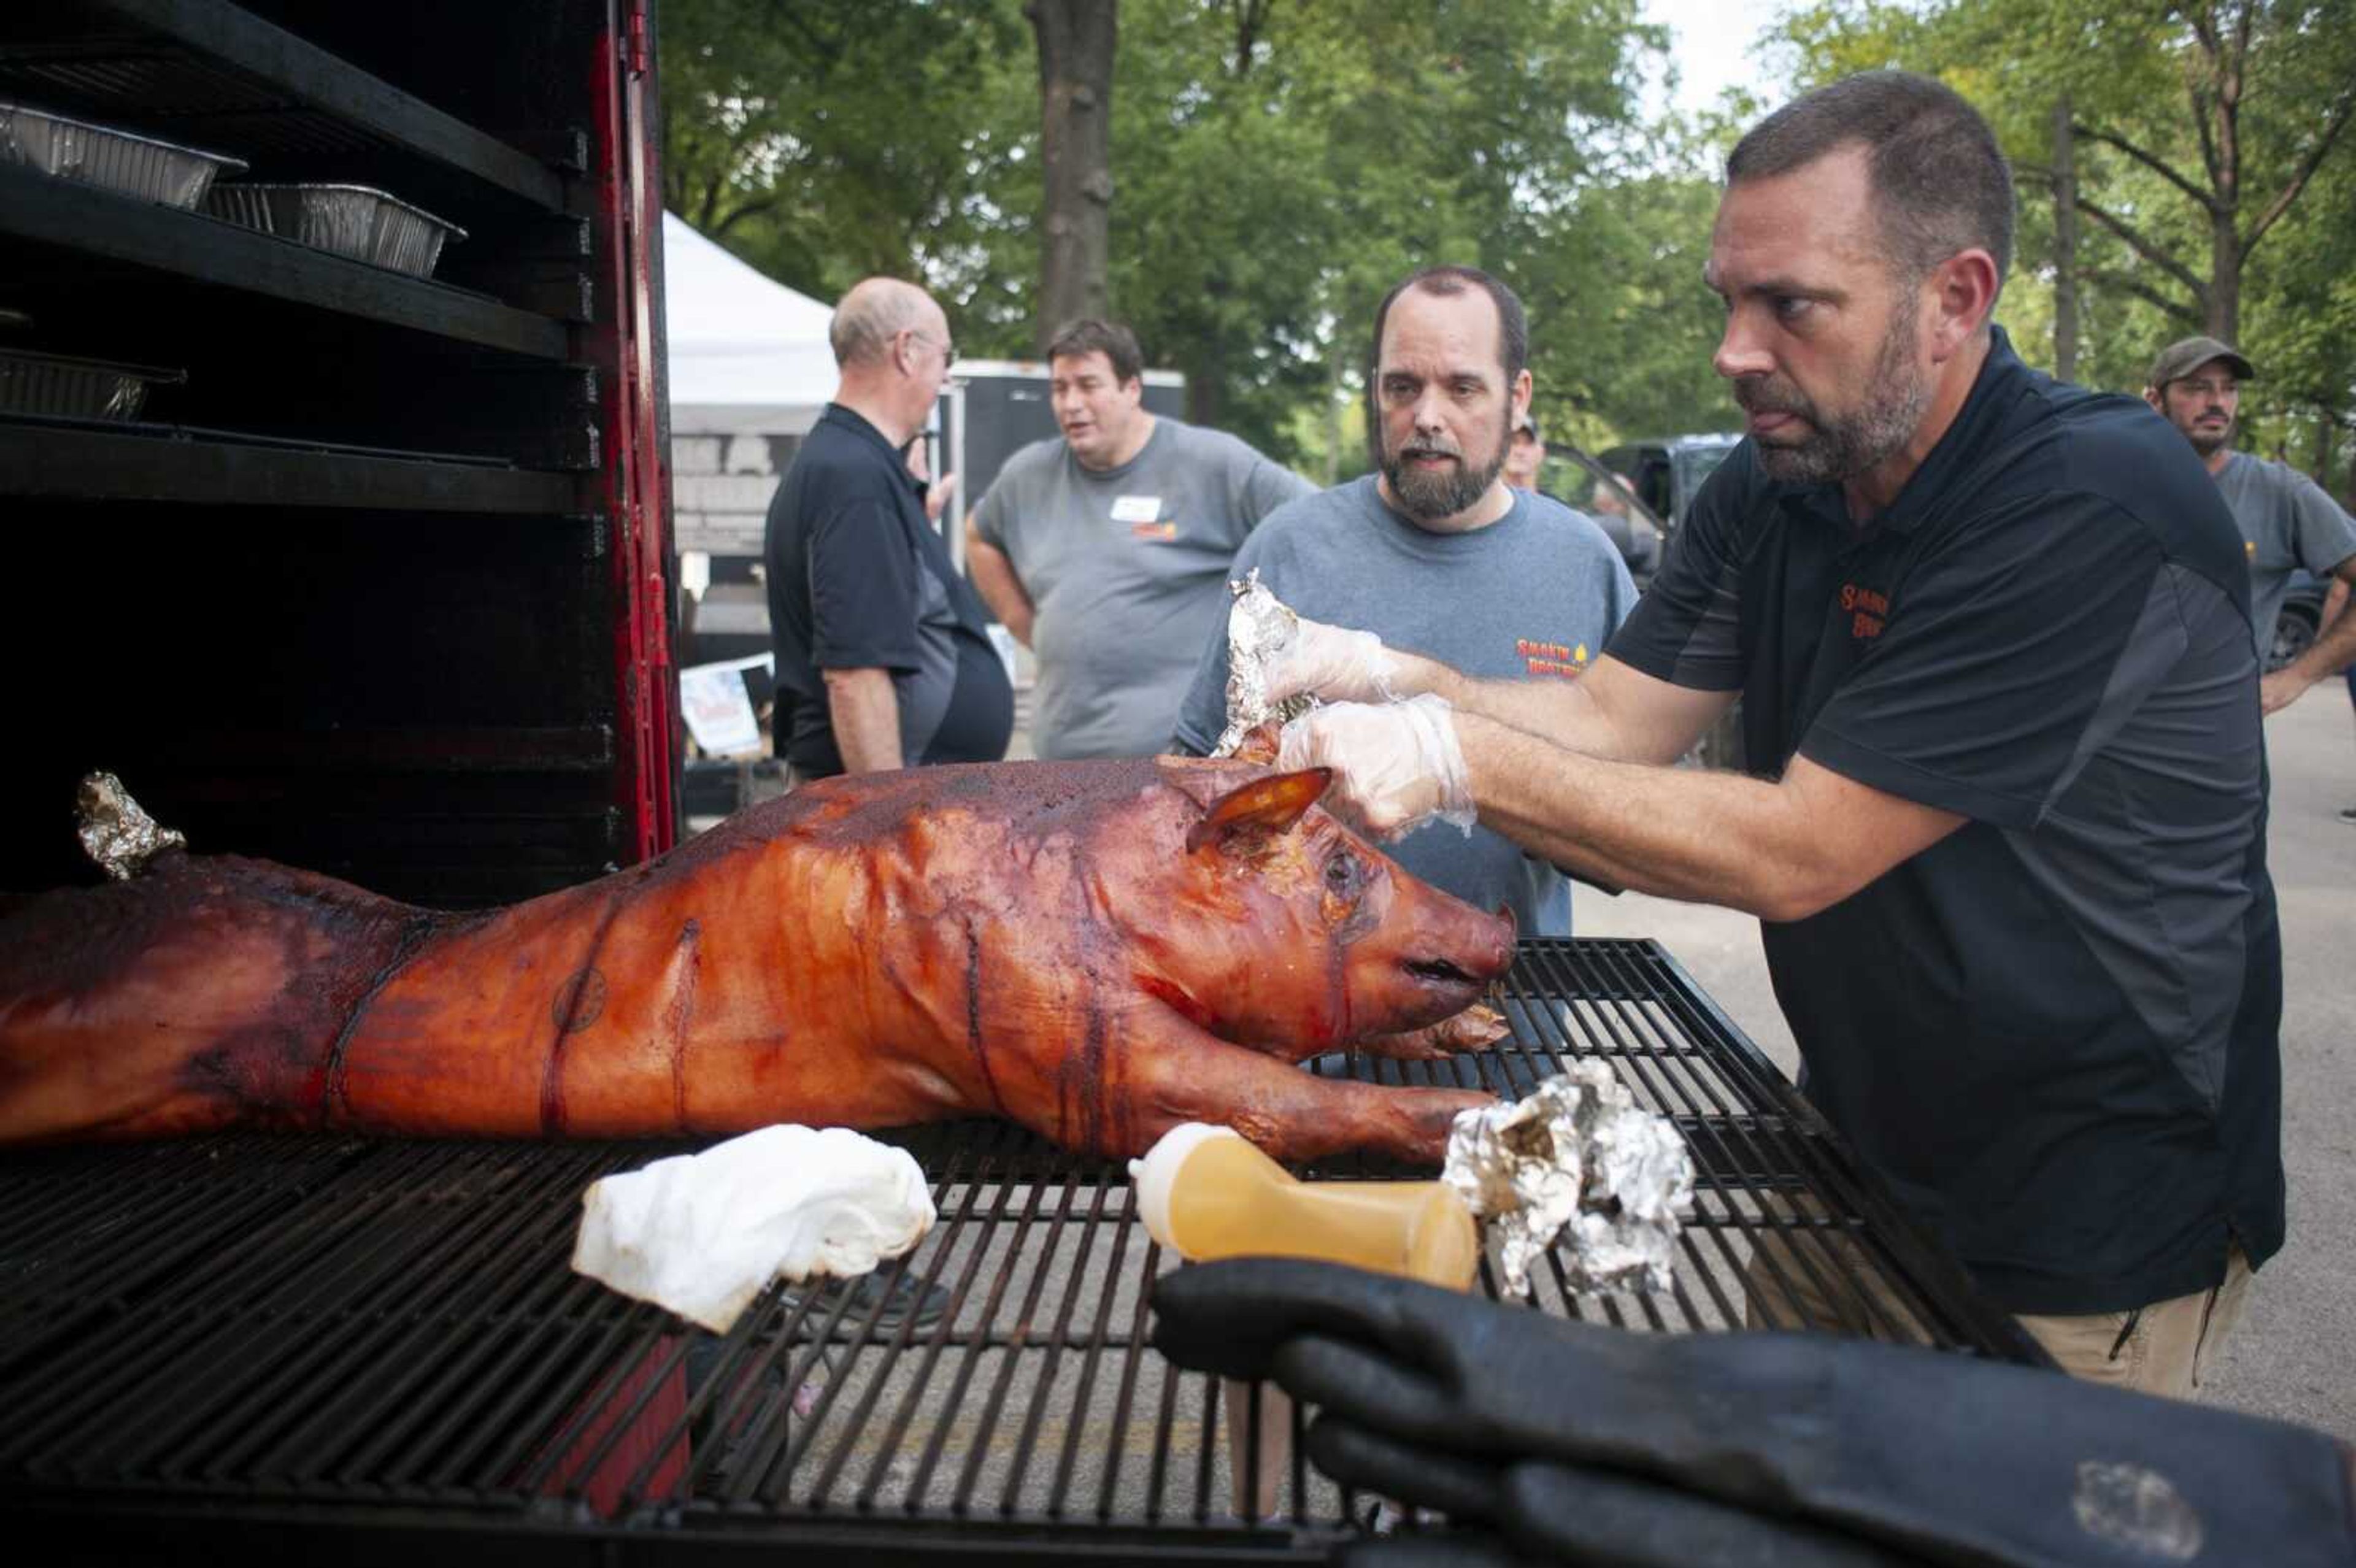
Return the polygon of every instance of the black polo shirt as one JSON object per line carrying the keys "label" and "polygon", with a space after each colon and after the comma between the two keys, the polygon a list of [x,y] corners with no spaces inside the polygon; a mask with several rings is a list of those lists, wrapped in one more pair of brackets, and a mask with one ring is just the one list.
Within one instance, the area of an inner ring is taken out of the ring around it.
{"label": "black polo shirt", "polygon": [[1918,1218],[1948,1243],[1997,1301],[2017,1313],[2117,1312],[2216,1285],[2232,1239],[2261,1263],[2284,1239],[2278,1045],[2282,976],[2275,901],[2265,861],[2265,766],[2244,550],[2215,485],[2177,432],[2136,400],[2086,392],[2026,368],[1999,332],[1965,409],[1887,512],[1860,529],[1849,522],[1837,487],[1771,481],[1746,440],[1698,494],[1669,564],[1607,650],[1638,670],[1693,688],[1741,691],[1746,752],[1759,772],[1778,772],[1795,752],[1863,784],[1968,816],[1966,827],[1818,915],[1762,927],[1773,983],[1802,1051],[1808,1095]]}
{"label": "black polo shirt", "polygon": [[831,776],[844,770],[831,731],[823,669],[879,667],[890,670],[897,703],[903,760],[907,765],[1000,760],[1012,727],[1012,692],[1002,663],[988,637],[986,613],[926,517],[916,483],[889,441],[862,416],[830,402],[799,449],[769,508],[764,538],[770,620],[776,657],[776,750],[806,776]]}

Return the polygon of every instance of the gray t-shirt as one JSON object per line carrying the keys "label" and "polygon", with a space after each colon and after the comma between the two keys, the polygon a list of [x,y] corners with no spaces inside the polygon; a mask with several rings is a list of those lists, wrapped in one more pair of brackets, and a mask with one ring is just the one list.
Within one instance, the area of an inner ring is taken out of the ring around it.
{"label": "gray t-shirt", "polygon": [[[1435,534],[1418,528],[1382,503],[1374,475],[1289,504],[1266,521],[1235,558],[1237,578],[1258,567],[1261,582],[1287,604],[1312,619],[1374,631],[1389,645],[1426,655],[1477,677],[1572,679],[1586,668],[1633,607],[1637,594],[1621,555],[1593,520],[1546,496],[1516,491],[1514,507],[1494,525],[1465,534]],[[1411,873],[1487,911],[1507,903],[1525,934],[1568,935],[1571,927],[1569,886],[1559,873],[1491,830],[1434,824],[1383,848]],[[1225,617],[1205,649],[1179,717],[1175,740],[1187,751],[1207,753],[1225,727],[1226,660]]]}
{"label": "gray t-shirt", "polygon": [[1236,551],[1261,518],[1314,487],[1234,437],[1158,416],[1146,445],[1130,463],[1101,473],[1083,468],[1061,436],[1031,444],[1012,456],[975,511],[980,538],[1005,553],[1035,609],[1032,640],[1040,668],[1032,740],[1038,756],[1053,759],[1152,755],[1163,750],[1200,648],[1215,629],[1224,628],[1228,568]]}
{"label": "gray t-shirt", "polygon": [[2356,553],[2356,523],[2313,481],[2283,464],[2236,452],[2215,478],[2244,539],[2251,574],[2253,629],[2262,661],[2271,649],[2275,624],[2294,573],[2301,568],[2322,577]]}

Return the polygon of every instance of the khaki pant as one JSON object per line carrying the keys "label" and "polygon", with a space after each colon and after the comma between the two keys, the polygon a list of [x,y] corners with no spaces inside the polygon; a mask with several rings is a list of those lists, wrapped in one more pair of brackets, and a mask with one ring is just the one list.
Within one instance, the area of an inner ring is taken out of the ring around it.
{"label": "khaki pant", "polygon": [[2226,1276],[2220,1285],[2128,1312],[2079,1316],[2019,1316],[2018,1320],[2071,1375],[2107,1385],[2182,1399],[2192,1398],[2241,1317],[2253,1274],[2238,1244],[2229,1252]]}
{"label": "khaki pant", "polygon": [[[1928,1339],[1927,1328],[1876,1264],[1847,1234],[1818,1220],[1822,1209],[1804,1199],[1795,1205],[1776,1203],[1746,1270],[1746,1324],[1751,1328],[1815,1329],[1901,1343],[1920,1343]],[[2226,1276],[2220,1285],[2126,1312],[2074,1316],[2018,1315],[2016,1319],[2069,1374],[2090,1381],[2177,1398],[2191,1398],[2240,1317],[2253,1274],[2238,1244],[2229,1253]]]}

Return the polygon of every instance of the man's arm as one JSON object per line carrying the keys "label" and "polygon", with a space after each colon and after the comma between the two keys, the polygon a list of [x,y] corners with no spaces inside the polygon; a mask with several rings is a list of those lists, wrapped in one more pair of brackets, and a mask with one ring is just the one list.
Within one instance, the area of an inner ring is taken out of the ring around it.
{"label": "man's arm", "polygon": [[2315,642],[2297,660],[2263,677],[2261,684],[2262,711],[2270,714],[2288,705],[2311,686],[2356,664],[2356,615],[2346,609],[2351,585],[2356,585],[2356,556],[2351,556],[2332,569],[2333,584],[2323,608],[2323,619]]}
{"label": "man's arm", "polygon": [[1475,679],[1420,656],[1385,649],[1396,667],[1386,677],[1400,698],[1430,691],[1462,713],[1476,715],[1588,756],[1629,763],[1667,764],[1683,758],[1734,701],[1736,692],[1694,690],[1645,674],[1605,653],[1572,681]]}
{"label": "man's arm", "polygon": [[896,770],[903,766],[896,695],[889,670],[879,667],[825,669],[822,674],[830,703],[830,727],[847,773]]}
{"label": "man's arm", "polygon": [[1532,735],[1477,716],[1459,715],[1455,727],[1482,822],[1583,879],[1659,896],[1725,905],[1775,922],[1801,919],[1837,902],[1961,827],[1967,818],[1864,785],[1796,755],[1778,784],[1722,773],[1609,761],[1564,751]]}
{"label": "man's arm", "polygon": [[1026,647],[1031,645],[1034,607],[1006,554],[981,538],[971,513],[966,519],[967,560],[975,587],[994,616]]}

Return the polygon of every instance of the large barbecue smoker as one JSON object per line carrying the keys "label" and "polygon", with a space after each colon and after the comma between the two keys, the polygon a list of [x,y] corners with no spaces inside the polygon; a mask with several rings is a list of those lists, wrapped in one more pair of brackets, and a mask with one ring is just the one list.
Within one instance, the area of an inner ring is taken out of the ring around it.
{"label": "large barbecue smoker", "polygon": [[659,201],[651,160],[649,23],[642,0],[326,5],[293,0],[20,0],[0,8],[0,463],[16,613],[9,617],[16,761],[0,779],[0,883],[21,890],[84,876],[67,825],[77,773],[104,767],[203,848],[264,855],[441,906],[502,901],[567,884],[668,848],[673,833],[669,601],[657,393]]}
{"label": "large barbecue smoker", "polygon": [[[106,768],[198,852],[258,854],[444,909],[503,902],[579,881],[668,848],[676,824],[670,553],[665,536],[648,0],[17,0],[0,8],[0,475],[11,560],[12,765],[0,773],[0,897],[94,879],[71,833],[76,780]],[[217,1560],[677,1563],[783,1549],[827,1558],[1312,1561],[1379,1513],[1301,1459],[1301,1412],[1165,1362],[1147,1348],[1151,1280],[1176,1266],[1138,1222],[1126,1171],[985,1121],[908,1133],[941,1216],[929,1237],[857,1291],[771,1287],[723,1338],[607,1291],[567,1268],[584,1188],[677,1145],[407,1142],[262,1135],[0,1152],[0,1499],[48,1561]],[[1700,1175],[1669,1293],[1581,1295],[1541,1267],[1532,1307],[1647,1334],[1739,1329],[1753,1243],[1780,1232],[1787,1268],[1905,1339],[1970,1355],[2035,1360],[2037,1352],[1896,1211],[1775,1070],[1654,943],[1527,942],[1501,995],[1518,1034],[1496,1051],[1445,1063],[1326,1060],[1319,1070],[1517,1093],[1575,1057],[1599,1060],[1686,1135]]]}

